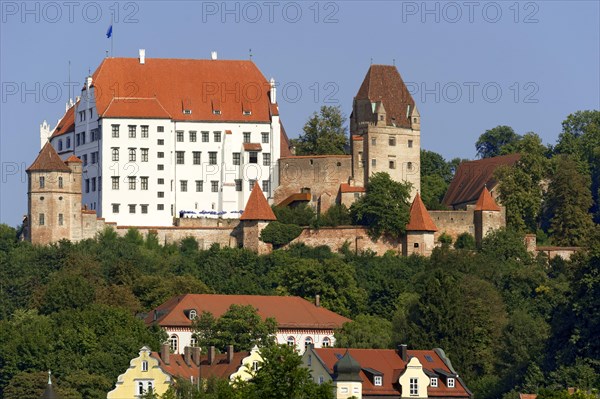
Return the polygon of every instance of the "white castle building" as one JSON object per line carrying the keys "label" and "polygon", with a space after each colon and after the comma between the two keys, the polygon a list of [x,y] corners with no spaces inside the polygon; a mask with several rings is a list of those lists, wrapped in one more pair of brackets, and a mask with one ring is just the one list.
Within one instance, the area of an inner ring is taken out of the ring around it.
{"label": "white castle building", "polygon": [[210,217],[239,218],[255,183],[259,183],[267,198],[271,198],[279,180],[277,162],[282,155],[289,155],[288,141],[280,121],[274,79],[268,82],[252,61],[217,60],[214,52],[211,60],[145,58],[145,50],[140,50],[139,58],[106,58],[92,75],[88,77],[77,101],[68,103],[65,114],[53,129],[45,122],[40,126],[41,147],[49,140],[63,161],[73,154],[82,160],[82,206],[95,210],[98,216],[122,226],[171,226],[174,218],[186,214]]}

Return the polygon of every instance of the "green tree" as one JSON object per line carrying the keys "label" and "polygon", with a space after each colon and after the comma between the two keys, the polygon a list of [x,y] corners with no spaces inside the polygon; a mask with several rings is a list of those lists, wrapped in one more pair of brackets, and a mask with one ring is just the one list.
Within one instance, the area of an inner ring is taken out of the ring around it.
{"label": "green tree", "polygon": [[319,221],[319,225],[324,226],[330,226],[334,227],[339,226],[344,226],[351,225],[352,219],[349,211],[347,207],[343,204],[335,204],[330,207],[324,214],[320,215]]}
{"label": "green tree", "polygon": [[261,231],[260,236],[261,241],[272,244],[276,248],[289,243],[300,235],[303,229],[299,226],[295,224],[285,224],[278,221],[272,221]]}
{"label": "green tree", "polygon": [[578,172],[576,163],[567,157],[558,157],[554,174],[548,188],[546,203],[550,226],[549,230],[555,243],[563,246],[583,245],[594,226],[592,217],[589,211],[592,204],[589,175],[584,175]]}
{"label": "green tree", "polygon": [[285,224],[294,224],[300,226],[308,226],[314,223],[316,216],[314,209],[309,204],[302,204],[295,206],[271,206],[278,222]]}
{"label": "green tree", "polygon": [[460,234],[457,238],[455,243],[454,244],[454,248],[457,249],[461,249],[474,250],[476,249],[476,245],[475,238],[470,234],[466,232]]}
{"label": "green tree", "polygon": [[228,345],[234,345],[235,350],[240,351],[248,351],[256,345],[263,347],[270,345],[273,341],[273,337],[277,330],[277,322],[272,318],[268,318],[263,321],[255,308],[250,305],[239,305],[233,304],[221,317],[216,318],[209,312],[203,312],[193,325],[195,337],[197,337],[199,346],[206,347],[213,345],[221,351],[225,351]]}
{"label": "green tree", "polygon": [[303,128],[304,133],[300,135],[298,139],[292,140],[292,144],[296,147],[296,155],[303,155],[343,154],[348,143],[347,130],[345,126],[346,119],[339,106],[322,106],[318,114],[315,112],[306,123]]}
{"label": "green tree", "polygon": [[355,317],[353,321],[344,323],[341,329],[335,331],[334,335],[336,340],[336,346],[344,348],[384,349],[392,347],[392,324],[389,320],[376,316],[362,314]]}
{"label": "green tree", "polygon": [[511,145],[517,142],[520,138],[511,127],[503,125],[488,130],[479,137],[475,145],[477,151],[477,155],[481,158],[487,158],[501,155],[503,147]]}
{"label": "green tree", "polygon": [[350,210],[353,219],[356,224],[367,226],[372,237],[377,238],[384,234],[396,237],[402,235],[409,220],[409,213],[410,183],[400,183],[392,180],[388,174],[384,172],[372,174],[366,188],[366,194],[353,203]]}
{"label": "green tree", "polygon": [[303,366],[301,357],[295,352],[294,348],[287,345],[274,345],[261,349],[262,362],[259,363],[259,368],[254,376],[244,388],[244,398],[253,399],[279,399],[283,398],[296,399],[334,399],[333,390],[330,384],[316,384],[311,377],[309,369]]}

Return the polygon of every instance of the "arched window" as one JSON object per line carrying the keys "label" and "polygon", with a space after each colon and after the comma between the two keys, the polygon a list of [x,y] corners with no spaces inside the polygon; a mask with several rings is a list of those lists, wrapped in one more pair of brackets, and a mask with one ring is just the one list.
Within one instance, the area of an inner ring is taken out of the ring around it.
{"label": "arched window", "polygon": [[142,361],[142,370],[143,372],[147,372],[148,370],[148,361]]}
{"label": "arched window", "polygon": [[313,339],[310,337],[306,337],[304,342],[304,346],[306,350],[307,349],[309,345],[313,344]]}
{"label": "arched window", "polygon": [[64,178],[60,177],[58,179],[58,186],[61,190],[63,187],[63,179]]}
{"label": "arched window", "polygon": [[144,393],[144,387],[143,382],[138,382],[138,393],[139,395],[143,395]]}
{"label": "arched window", "polygon": [[154,391],[153,390],[153,384],[150,380],[150,382],[148,382],[148,387],[147,391],[150,392]]}
{"label": "arched window", "polygon": [[194,320],[197,316],[197,313],[195,309],[193,309],[189,311],[189,318],[190,320]]}
{"label": "arched window", "polygon": [[295,338],[291,336],[290,335],[287,339],[287,345],[290,346],[294,346],[296,345],[295,340]]}
{"label": "arched window", "polygon": [[194,334],[191,338],[190,342],[190,346],[193,347],[197,347],[197,339],[195,335]]}
{"label": "arched window", "polygon": [[58,144],[59,150],[60,151],[64,150],[63,149],[63,144],[62,140],[59,140]]}
{"label": "arched window", "polygon": [[322,343],[322,347],[330,347],[331,345],[331,341],[329,337],[324,337]]}
{"label": "arched window", "polygon": [[174,334],[170,336],[169,341],[170,350],[174,353],[177,353],[178,349],[178,336]]}

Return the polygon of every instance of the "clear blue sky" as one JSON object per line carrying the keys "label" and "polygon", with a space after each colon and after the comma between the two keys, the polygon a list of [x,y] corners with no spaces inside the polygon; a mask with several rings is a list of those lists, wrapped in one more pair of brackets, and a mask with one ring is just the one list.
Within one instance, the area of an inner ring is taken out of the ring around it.
{"label": "clear blue sky", "polygon": [[475,156],[474,141],[487,129],[503,124],[512,126],[517,133],[537,132],[546,143],[555,143],[565,116],[577,110],[600,109],[600,10],[598,1],[558,1],[438,2],[434,1],[244,2],[146,1],[134,2],[24,2],[2,0],[0,42],[2,96],[0,104],[0,152],[2,169],[0,200],[0,222],[16,226],[27,209],[26,168],[39,152],[39,125],[45,118],[54,126],[67,102],[68,63],[70,59],[72,80],[82,83],[89,70],[94,71],[111,45],[106,36],[113,10],[119,12],[114,24],[114,56],[137,57],[138,48],[145,48],[147,57],[208,58],[214,49],[221,59],[247,59],[251,48],[254,60],[267,78],[273,77],[281,84],[278,97],[282,118],[289,135],[296,138],[309,115],[327,101],[337,101],[348,116],[355,95],[371,62],[390,65],[393,61],[413,92],[422,116],[422,147],[443,154],[446,158]]}

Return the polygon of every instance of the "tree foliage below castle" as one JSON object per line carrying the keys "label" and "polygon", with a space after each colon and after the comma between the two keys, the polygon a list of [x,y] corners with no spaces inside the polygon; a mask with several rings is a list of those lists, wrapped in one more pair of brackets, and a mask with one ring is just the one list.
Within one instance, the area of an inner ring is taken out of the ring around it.
{"label": "tree foliage below castle", "polygon": [[373,238],[377,238],[384,234],[393,237],[398,237],[404,233],[406,225],[409,221],[410,197],[410,183],[402,183],[392,180],[388,174],[384,172],[380,172],[372,175],[369,179],[366,189],[366,194],[354,202],[350,209],[353,220],[356,224],[362,225],[368,227],[370,234]]}
{"label": "tree foliage below castle", "polygon": [[276,248],[289,243],[300,235],[303,228],[295,224],[285,224],[278,221],[272,221],[260,232],[260,238],[262,242],[273,244]]}
{"label": "tree foliage below castle", "polygon": [[322,106],[319,113],[314,113],[305,124],[303,128],[303,132],[298,139],[291,140],[292,144],[296,150],[296,155],[340,155],[345,153],[348,142],[347,130],[345,126],[346,120],[340,107],[338,106]]}

